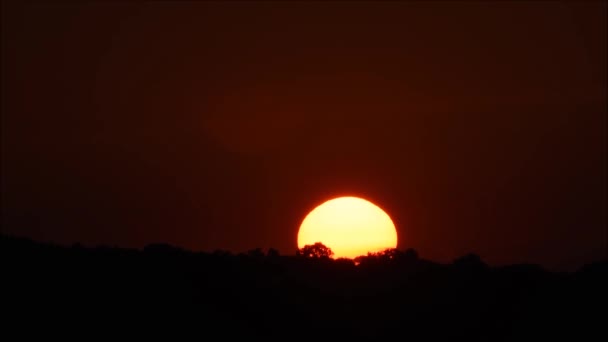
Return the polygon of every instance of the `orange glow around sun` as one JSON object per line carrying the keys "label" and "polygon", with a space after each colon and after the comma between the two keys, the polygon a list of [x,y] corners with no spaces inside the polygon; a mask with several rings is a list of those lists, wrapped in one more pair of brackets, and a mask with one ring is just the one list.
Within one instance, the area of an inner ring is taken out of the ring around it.
{"label": "orange glow around sun", "polygon": [[335,258],[354,258],[361,255],[365,255],[369,252],[375,252],[390,248],[397,248],[397,235],[395,227],[391,219],[381,208],[366,200],[355,197],[340,197],[325,202],[314,209],[306,216],[301,225],[298,234],[298,248],[319,242],[332,249]]}

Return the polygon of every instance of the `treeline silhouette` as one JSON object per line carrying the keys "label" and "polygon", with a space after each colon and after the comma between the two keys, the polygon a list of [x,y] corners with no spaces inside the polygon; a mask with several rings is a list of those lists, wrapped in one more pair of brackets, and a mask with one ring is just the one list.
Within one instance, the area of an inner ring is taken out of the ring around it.
{"label": "treeline silhouette", "polygon": [[257,249],[237,254],[220,250],[210,253],[189,251],[165,244],[151,244],[141,250],[109,247],[62,246],[1,235],[3,316],[5,331],[12,329],[25,336],[43,325],[53,326],[54,330],[43,330],[47,334],[64,334],[76,328],[86,327],[87,334],[118,334],[125,329],[143,334],[169,330],[173,336],[186,332],[198,340],[231,340],[300,341],[323,340],[354,341],[476,341],[601,340],[605,339],[608,264],[606,260],[584,266],[576,272],[565,273],[549,272],[536,265],[526,264],[492,267],[473,254],[461,257],[448,264],[441,264],[420,258],[415,250],[388,250],[354,259],[330,259],[331,251],[322,245],[307,246],[291,256],[283,256],[276,250]]}

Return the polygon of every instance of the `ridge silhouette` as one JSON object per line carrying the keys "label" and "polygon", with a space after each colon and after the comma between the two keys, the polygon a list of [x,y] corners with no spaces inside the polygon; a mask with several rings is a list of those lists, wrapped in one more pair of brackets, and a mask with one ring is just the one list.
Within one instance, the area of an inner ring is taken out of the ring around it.
{"label": "ridge silhouette", "polygon": [[[124,328],[146,334],[162,329],[192,334],[197,338],[277,341],[331,339],[350,341],[405,340],[438,341],[525,341],[569,338],[586,341],[604,335],[608,262],[604,260],[589,264],[572,273],[549,272],[537,265],[523,264],[494,267],[487,265],[475,254],[466,255],[449,264],[442,264],[423,259],[412,249],[402,251],[394,249],[350,259],[330,259],[331,250],[321,244],[303,247],[295,256],[280,255],[278,251],[257,249],[237,254],[219,250],[211,253],[190,251],[166,244],[151,244],[140,250],[111,247],[62,246],[2,235],[0,249],[3,262],[2,275],[3,310],[7,315],[6,330],[49,324],[53,326],[86,327],[91,332],[117,333]],[[22,335],[32,329],[19,330]]]}

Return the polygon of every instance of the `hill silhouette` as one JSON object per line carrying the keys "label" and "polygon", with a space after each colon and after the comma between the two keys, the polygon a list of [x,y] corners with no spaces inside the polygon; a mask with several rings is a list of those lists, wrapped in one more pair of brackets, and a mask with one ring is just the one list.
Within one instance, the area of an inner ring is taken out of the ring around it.
{"label": "hill silhouette", "polygon": [[324,340],[357,341],[404,340],[432,341],[531,341],[556,339],[594,340],[605,335],[608,264],[606,260],[584,266],[576,272],[566,273],[549,272],[536,265],[521,264],[497,267],[489,266],[474,254],[464,256],[449,264],[442,264],[423,259],[412,249],[405,251],[391,250],[350,260],[300,255],[282,256],[275,250],[264,251],[259,249],[237,254],[219,250],[211,253],[190,251],[165,244],[152,244],[140,250],[106,247],[61,246],[3,235],[1,239],[3,310],[7,329],[26,336],[43,326],[52,326],[44,334],[62,336],[80,329],[91,335],[121,336],[123,330],[144,334],[168,332],[174,337],[186,332],[191,338],[207,340],[232,340],[301,341]]}

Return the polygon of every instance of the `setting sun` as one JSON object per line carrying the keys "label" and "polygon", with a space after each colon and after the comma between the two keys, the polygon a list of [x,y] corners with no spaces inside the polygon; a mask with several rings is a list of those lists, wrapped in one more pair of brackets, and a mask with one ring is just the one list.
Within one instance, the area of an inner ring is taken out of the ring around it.
{"label": "setting sun", "polygon": [[336,258],[352,258],[372,252],[376,252],[389,248],[397,248],[397,235],[395,227],[391,219],[381,208],[366,200],[355,197],[340,197],[325,202],[314,209],[304,219],[300,227],[298,235],[298,248],[319,242],[332,249]]}

